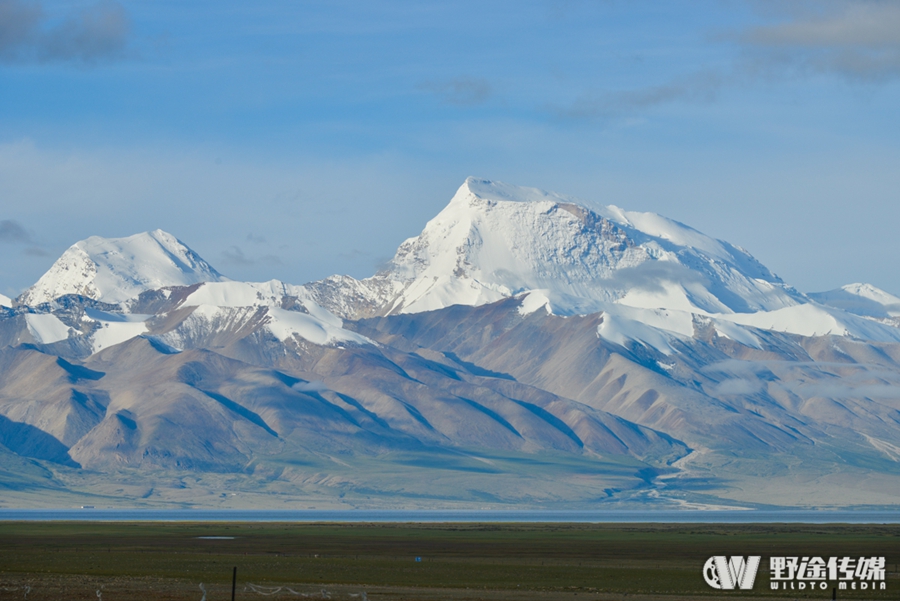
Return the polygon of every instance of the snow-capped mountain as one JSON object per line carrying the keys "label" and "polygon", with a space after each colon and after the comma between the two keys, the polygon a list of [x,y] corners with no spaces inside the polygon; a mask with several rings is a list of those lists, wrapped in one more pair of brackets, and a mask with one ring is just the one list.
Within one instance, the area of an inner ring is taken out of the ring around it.
{"label": "snow-capped mountain", "polygon": [[808,336],[839,335],[879,341],[900,341],[900,330],[865,320],[831,303],[819,304],[789,286],[746,251],[657,214],[626,211],[614,206],[593,207],[588,203],[550,192],[468,177],[445,209],[427,224],[421,234],[402,243],[386,270],[364,281],[338,275],[305,286],[311,298],[341,317],[354,318],[438,310],[454,305],[478,306],[522,294],[524,314],[541,307],[556,315],[604,313],[607,317],[598,334],[618,343],[631,339],[667,353],[673,339],[691,339],[697,315],[712,320],[720,335],[750,342],[755,328]]}
{"label": "snow-capped mountain", "polygon": [[427,224],[421,235],[403,242],[385,275],[399,291],[388,313],[405,313],[439,309],[453,304],[480,305],[531,290],[544,290],[554,314],[587,314],[601,309],[609,302],[640,308],[661,308],[707,313],[728,313],[778,309],[805,302],[805,297],[789,287],[744,250],[704,235],[689,227],[656,214],[625,211],[614,206],[591,208],[587,203],[550,192],[469,178],[459,189],[447,207]]}
{"label": "snow-capped mountain", "polygon": [[108,303],[118,303],[135,297],[143,291],[170,286],[181,286],[210,281],[221,281],[225,279],[202,258],[172,235],[159,229],[123,238],[104,238],[96,236],[78,242],[69,248],[39,280],[19,297],[18,301],[25,305],[35,306],[68,294],[76,294]]}
{"label": "snow-capped mountain", "polygon": [[837,308],[853,314],[879,319],[890,318],[900,318],[900,298],[869,284],[855,283],[830,291],[809,294],[811,298],[822,304]]}
{"label": "snow-capped mountain", "polygon": [[[366,343],[343,331],[340,320],[437,310],[456,305],[478,306],[520,295],[523,315],[539,309],[558,315],[602,313],[606,316],[597,335],[622,345],[632,340],[668,354],[674,341],[692,339],[698,318],[710,323],[720,335],[754,346],[758,329],[808,336],[837,335],[882,342],[900,342],[900,300],[869,285],[854,284],[835,291],[807,296],[790,287],[746,251],[657,214],[626,211],[614,206],[599,206],[551,192],[468,177],[447,205],[417,236],[402,243],[387,269],[363,281],[340,275],[300,286],[280,282],[252,283],[230,282],[174,236],[160,230],[118,239],[91,238],[74,244],[18,301],[32,307],[70,293],[111,304],[122,304],[122,314],[137,312],[135,301],[142,292],[206,283],[188,297],[179,297],[179,306],[196,308],[190,322],[201,324],[232,323],[257,315],[248,308],[263,308],[267,328],[282,338],[297,336],[322,345],[323,341]],[[147,332],[150,314],[113,318],[95,309],[80,318],[95,325],[66,324],[51,314],[27,316],[28,330],[37,343],[51,343],[92,330],[94,352]]]}
{"label": "snow-capped mountain", "polygon": [[[809,296],[794,290],[744,250],[658,215],[593,205],[558,194],[470,178],[419,235],[403,242],[387,269],[363,281],[341,275],[302,285],[229,281],[175,237],[159,230],[122,239],[91,238],[74,244],[16,303],[0,295],[0,470],[8,469],[10,453],[49,465],[91,468],[98,478],[131,478],[140,485],[153,479],[160,501],[185,498],[183,472],[218,473],[299,503],[314,489],[328,498],[385,499],[404,507],[410,500],[443,498],[481,504],[486,497],[514,503],[680,502],[824,504],[896,504],[900,381],[900,298],[863,283]],[[206,476],[191,480],[205,491],[217,481]]]}
{"label": "snow-capped mountain", "polygon": [[604,309],[610,302],[635,308],[668,309],[702,313],[729,313],[779,309],[807,302],[804,296],[788,286],[744,250],[656,214],[625,211],[614,206],[593,207],[582,201],[541,190],[470,178],[463,183],[446,208],[430,221],[420,235],[403,242],[386,271],[361,282],[326,280],[329,285],[341,285],[344,290],[359,290],[387,314],[411,313],[439,309],[456,304],[477,306],[529,291],[542,290],[554,314],[588,314]]}

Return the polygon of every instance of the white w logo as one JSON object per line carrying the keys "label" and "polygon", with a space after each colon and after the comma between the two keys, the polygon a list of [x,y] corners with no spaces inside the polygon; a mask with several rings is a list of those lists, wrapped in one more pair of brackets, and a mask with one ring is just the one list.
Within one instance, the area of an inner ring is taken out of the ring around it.
{"label": "white w logo", "polygon": [[761,558],[760,556],[748,556],[746,560],[740,556],[728,558],[724,556],[715,556],[709,558],[704,565],[703,574],[706,581],[712,588],[724,590],[732,590],[738,588],[747,590],[752,589]]}

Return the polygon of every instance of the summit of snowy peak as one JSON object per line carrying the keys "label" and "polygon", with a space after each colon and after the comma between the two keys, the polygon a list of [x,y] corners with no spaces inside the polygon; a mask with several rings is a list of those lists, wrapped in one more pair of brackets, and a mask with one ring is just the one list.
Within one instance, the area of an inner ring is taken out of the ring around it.
{"label": "summit of snowy peak", "polygon": [[883,305],[900,305],[900,298],[870,284],[866,283],[853,283],[841,287],[840,289],[848,294],[857,296],[871,300]]}
{"label": "summit of snowy peak", "polygon": [[852,283],[827,292],[809,293],[809,297],[822,304],[841,309],[847,312],[866,317],[881,318],[891,318],[900,317],[900,298],[870,284],[864,283]]}
{"label": "summit of snowy peak", "polygon": [[369,280],[389,280],[397,292],[387,313],[411,313],[436,309],[455,304],[480,305],[531,290],[546,290],[554,312],[581,313],[599,311],[605,303],[613,302],[645,308],[655,307],[721,313],[776,309],[806,300],[742,249],[707,236],[683,224],[652,213],[628,212],[613,206],[599,206],[556,193],[469,177],[442,212],[428,222],[420,235],[403,242],[386,271]]}
{"label": "summit of snowy peak", "polygon": [[468,177],[451,200],[451,205],[455,202],[477,199],[492,201],[503,201],[524,203],[533,202],[579,202],[572,198],[566,197],[556,193],[529,187],[518,186],[496,181],[472,177]]}
{"label": "summit of snowy peak", "polygon": [[68,294],[78,294],[108,303],[117,303],[133,298],[144,291],[169,286],[184,286],[203,282],[227,280],[196,253],[171,234],[158,229],[122,238],[107,238],[92,236],[71,246],[36,283],[19,297],[19,302],[32,306],[47,302]]}
{"label": "summit of snowy peak", "polygon": [[465,201],[482,200],[491,203],[503,202],[520,203],[530,203],[548,208],[557,206],[577,214],[592,213],[609,221],[630,234],[636,242],[651,238],[665,246],[692,248],[727,262],[740,264],[742,271],[752,272],[752,277],[780,283],[780,279],[743,249],[727,242],[710,237],[687,225],[656,213],[626,210],[612,204],[604,205],[590,202],[574,197],[530,187],[525,187],[484,179],[469,177],[456,193],[448,208]]}

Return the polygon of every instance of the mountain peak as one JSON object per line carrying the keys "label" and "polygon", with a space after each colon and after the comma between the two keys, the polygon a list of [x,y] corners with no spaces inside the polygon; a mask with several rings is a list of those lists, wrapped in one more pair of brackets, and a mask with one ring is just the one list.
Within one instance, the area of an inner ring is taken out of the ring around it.
{"label": "mountain peak", "polygon": [[566,202],[579,204],[579,201],[554,193],[535,188],[512,185],[502,182],[468,176],[451,201],[451,205],[455,201],[477,199],[492,201],[499,201],[523,203],[546,202]]}
{"label": "mountain peak", "polygon": [[864,283],[854,283],[846,285],[834,290],[809,294],[811,298],[820,303],[857,315],[879,319],[900,318],[900,298],[870,284]]}
{"label": "mountain peak", "polygon": [[181,286],[210,281],[222,281],[226,279],[196,253],[171,234],[159,229],[122,238],[107,238],[93,236],[72,245],[35,284],[18,298],[20,303],[32,306],[47,302],[68,294],[77,294],[110,303],[118,303],[134,297],[144,291],[169,286]]}
{"label": "mountain peak", "polygon": [[398,294],[389,311],[407,313],[439,309],[453,304],[480,305],[531,290],[547,290],[553,311],[565,314],[596,312],[611,302],[644,308],[668,308],[698,312],[725,313],[776,309],[801,302],[803,296],[784,286],[778,278],[745,251],[672,220],[653,213],[628,212],[613,206],[598,206],[552,192],[471,177],[466,179],[445,209],[429,222],[420,235],[401,244],[387,271],[375,278],[387,281]]}

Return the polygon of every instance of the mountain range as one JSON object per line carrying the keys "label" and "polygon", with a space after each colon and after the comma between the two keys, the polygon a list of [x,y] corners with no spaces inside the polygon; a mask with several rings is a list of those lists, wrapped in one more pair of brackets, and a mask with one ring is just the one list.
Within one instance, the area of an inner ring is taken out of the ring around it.
{"label": "mountain range", "polygon": [[363,280],[340,275],[301,285],[231,281],[175,237],[159,230],[122,238],[88,238],[70,247],[38,281],[15,299],[0,296],[0,506],[109,506],[466,508],[767,507],[895,507],[900,495],[900,298],[864,283],[807,295],[784,282],[745,250],[656,214],[627,211],[538,190],[470,178],[419,235],[404,241],[383,271]]}

